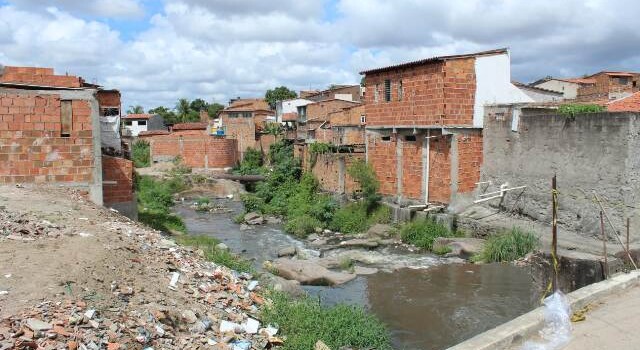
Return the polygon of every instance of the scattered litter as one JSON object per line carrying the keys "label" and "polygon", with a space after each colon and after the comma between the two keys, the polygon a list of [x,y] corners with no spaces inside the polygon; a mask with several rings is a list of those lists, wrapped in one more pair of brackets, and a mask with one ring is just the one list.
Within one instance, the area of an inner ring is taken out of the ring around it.
{"label": "scattered litter", "polygon": [[91,234],[84,232],[78,232],[77,235],[84,238],[92,236]]}
{"label": "scattered litter", "polygon": [[13,275],[11,274],[5,274],[4,276],[5,278],[9,278]]}
{"label": "scattered litter", "polygon": [[170,289],[175,290],[177,285],[178,279],[179,281],[180,273],[178,272],[173,272],[170,282],[169,287]]}
{"label": "scattered litter", "polygon": [[257,333],[260,326],[260,322],[254,319],[250,318],[248,318],[242,325],[246,333],[251,334],[255,334]]}
{"label": "scattered litter", "polygon": [[232,349],[235,350],[249,350],[251,347],[251,342],[250,342],[246,340],[237,340],[230,343],[231,346],[232,344]]}
{"label": "scattered litter", "polygon": [[268,325],[267,327],[263,329],[266,334],[270,337],[272,337],[276,335],[278,331],[279,330],[271,325]]}
{"label": "scattered litter", "polygon": [[6,290],[0,290],[0,295],[7,295],[9,292]]}
{"label": "scattered litter", "polygon": [[88,309],[84,314],[85,317],[90,320],[95,316],[96,310],[92,309]]}
{"label": "scattered litter", "polygon": [[523,345],[522,350],[554,350],[563,348],[570,341],[571,337],[570,307],[564,294],[558,291],[544,300],[544,320],[545,324],[543,329],[539,333],[543,342],[538,342],[528,341]]}
{"label": "scattered litter", "polygon": [[242,329],[243,327],[236,323],[224,320],[220,322],[219,332],[222,333],[231,332],[235,332],[237,328],[238,329]]}
{"label": "scattered litter", "polygon": [[259,282],[257,281],[252,281],[248,284],[247,289],[250,291],[252,291],[258,286]]}

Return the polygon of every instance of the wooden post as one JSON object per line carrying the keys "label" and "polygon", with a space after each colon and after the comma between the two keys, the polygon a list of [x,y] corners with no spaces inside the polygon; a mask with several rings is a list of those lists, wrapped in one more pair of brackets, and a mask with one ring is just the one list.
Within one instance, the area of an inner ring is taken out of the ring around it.
{"label": "wooden post", "polygon": [[557,201],[557,190],[556,175],[554,174],[552,181],[552,258],[554,259],[553,266],[554,269],[553,274],[552,290],[555,292],[558,288],[558,273],[556,263],[557,265]]}
{"label": "wooden post", "polygon": [[603,246],[604,263],[603,268],[604,279],[607,279],[608,275],[608,266],[607,255],[606,242],[607,238],[605,233],[604,224],[604,218],[603,213],[604,212],[600,211],[600,216],[601,230]]}
{"label": "wooden post", "polygon": [[630,232],[630,218],[627,218],[626,225],[626,248],[627,252],[630,252],[629,238]]}

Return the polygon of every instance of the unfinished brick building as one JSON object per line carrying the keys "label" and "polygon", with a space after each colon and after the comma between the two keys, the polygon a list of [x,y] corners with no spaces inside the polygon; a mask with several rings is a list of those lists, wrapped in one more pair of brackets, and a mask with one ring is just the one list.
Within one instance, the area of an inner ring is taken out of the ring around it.
{"label": "unfinished brick building", "polygon": [[273,141],[273,137],[268,137],[262,142],[263,133],[268,117],[275,117],[275,112],[271,110],[267,102],[263,99],[255,98],[257,99],[236,99],[231,101],[228,107],[221,112],[220,116],[226,137],[236,139],[239,156],[239,160],[243,158],[245,152],[248,148],[261,149],[268,148]]}
{"label": "unfinished brick building", "polygon": [[[79,77],[67,75],[55,75],[52,68],[18,67],[0,66],[0,183],[42,184],[46,183],[70,186],[87,190],[92,201],[125,210],[126,215],[129,209],[136,211],[130,195],[127,202],[110,202],[111,198],[119,201],[123,196],[109,195],[111,190],[133,192],[131,176],[112,180],[107,185],[103,184],[103,172],[114,174],[114,169],[103,169],[101,131],[101,106],[99,96],[103,97],[109,108],[121,105],[119,101],[114,100],[114,96],[119,99],[119,94],[112,90],[101,93],[101,88],[92,84],[87,84]],[[117,171],[132,172],[125,159],[120,162],[104,162],[109,167],[123,166]]]}
{"label": "unfinished brick building", "polygon": [[482,135],[484,104],[501,101],[510,102],[532,102],[532,99],[510,83],[510,57],[506,48],[470,54],[436,57],[361,72],[365,77],[366,94],[365,99],[367,161],[372,164],[381,183],[381,192],[400,203],[440,203],[449,204],[458,199],[469,198],[479,180],[483,142]]}
{"label": "unfinished brick building", "polygon": [[581,79],[591,83],[580,85],[577,91],[577,100],[591,102],[606,102],[626,97],[640,90],[639,79],[640,81],[640,73],[602,71]]}

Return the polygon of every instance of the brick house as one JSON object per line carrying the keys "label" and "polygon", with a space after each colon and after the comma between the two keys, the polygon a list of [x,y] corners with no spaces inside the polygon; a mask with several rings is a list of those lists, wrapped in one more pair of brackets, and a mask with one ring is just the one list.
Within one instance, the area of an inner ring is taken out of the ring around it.
{"label": "brick house", "polygon": [[328,117],[330,126],[332,131],[331,139],[331,143],[338,146],[364,146],[365,142],[365,127],[366,123],[365,112],[365,106],[362,104],[346,107],[341,110],[329,113]]}
{"label": "brick house", "polygon": [[602,71],[584,78],[594,82],[591,84],[584,84],[579,87],[577,93],[577,101],[601,101],[605,102],[615,100],[629,96],[634,93],[640,91],[640,86],[638,82],[640,79],[640,73],[628,72],[622,72]]}
{"label": "brick house", "polygon": [[142,113],[140,114],[129,114],[123,117],[122,118],[122,124],[123,134],[134,137],[138,136],[140,132],[162,130],[167,130],[164,120],[161,115],[153,114]]}
{"label": "brick house", "polygon": [[316,102],[326,100],[337,99],[358,102],[362,101],[363,94],[363,90],[360,85],[334,85],[328,89],[320,91],[316,91],[300,92],[300,97],[309,100]]}
{"label": "brick house", "polygon": [[532,87],[543,89],[560,93],[562,94],[563,99],[576,99],[578,95],[578,89],[582,86],[594,85],[595,81],[591,79],[579,78],[568,78],[564,79],[560,78],[547,77],[528,84]]}
{"label": "brick house", "polygon": [[610,102],[606,104],[606,110],[613,112],[640,112],[640,92],[636,92],[629,96]]}
{"label": "brick house", "polygon": [[[343,109],[359,105],[361,104],[358,102],[332,98],[334,99],[323,100],[298,107],[298,119],[296,124],[297,134],[296,138],[301,141],[308,142],[315,142],[318,131],[329,123],[329,114],[335,112],[343,110]],[[325,135],[323,138],[331,139],[332,135]]]}
{"label": "brick house", "polygon": [[104,118],[113,116],[120,112],[107,109],[119,106],[119,93],[114,90],[102,91],[99,86],[85,83],[81,77],[66,75],[56,75],[52,68],[20,67],[0,66],[0,183],[47,184],[63,185],[85,189],[94,203],[113,207],[130,216],[135,216],[135,202],[133,195],[132,168],[128,160],[102,156],[103,146],[101,124],[110,124]]}
{"label": "brick house", "polygon": [[485,104],[501,102],[530,102],[534,101],[511,83],[509,51],[505,49],[468,54],[436,57],[364,71],[366,93],[365,98],[366,131],[365,138],[367,161],[372,164],[380,181],[382,193],[400,203],[440,203],[449,204],[455,201],[469,199],[479,180],[483,145],[482,131]]}
{"label": "brick house", "polygon": [[184,164],[192,168],[212,170],[229,168],[234,166],[238,160],[237,140],[232,138],[209,134],[209,122],[176,123],[169,132],[160,130],[141,132],[139,138],[149,142],[151,159],[153,163],[174,161],[178,156]]}
{"label": "brick house", "polygon": [[258,149],[268,147],[261,142],[261,137],[266,124],[269,119],[275,120],[275,114],[264,99],[256,98],[252,99],[235,99],[231,101],[228,107],[221,111],[220,117],[226,138],[232,138],[237,140],[239,159],[242,159],[246,150],[250,148]]}

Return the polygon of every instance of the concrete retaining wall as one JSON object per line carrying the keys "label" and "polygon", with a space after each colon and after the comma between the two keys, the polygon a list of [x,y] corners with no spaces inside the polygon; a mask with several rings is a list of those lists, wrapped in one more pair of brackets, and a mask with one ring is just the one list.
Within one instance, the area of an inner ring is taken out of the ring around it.
{"label": "concrete retaining wall", "polygon": [[521,213],[541,222],[550,223],[551,177],[557,173],[559,196],[559,222],[562,227],[587,235],[599,235],[599,208],[593,198],[593,192],[597,191],[618,231],[624,233],[624,222],[629,216],[632,223],[632,240],[640,239],[640,230],[633,227],[640,227],[640,207],[636,206],[640,199],[640,157],[636,154],[640,148],[640,113],[598,113],[579,115],[572,118],[559,115],[529,115],[525,113],[513,122],[513,111],[508,107],[495,107],[486,115],[484,134],[484,159],[481,172],[481,181],[492,181],[486,191],[493,191],[506,182],[511,186],[528,186],[521,196],[519,191],[509,192],[501,202],[497,199],[486,203],[495,206],[499,205],[509,209],[514,208]]}

